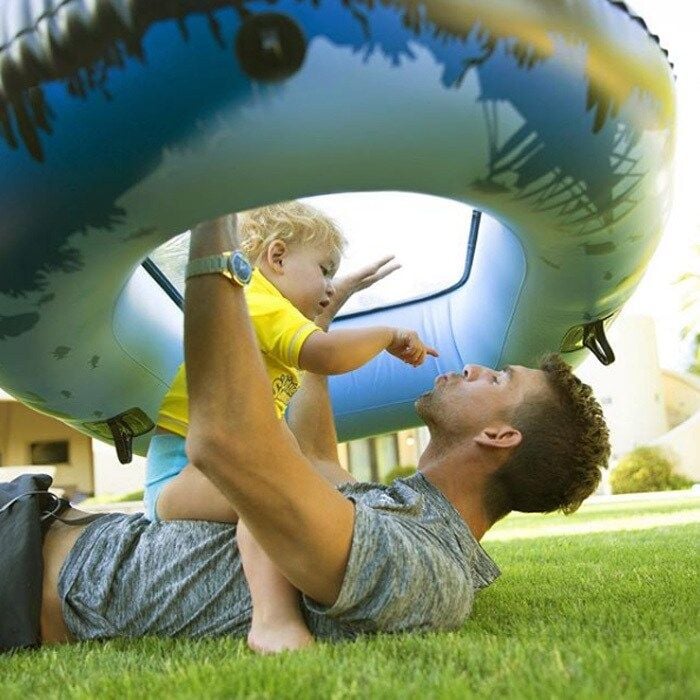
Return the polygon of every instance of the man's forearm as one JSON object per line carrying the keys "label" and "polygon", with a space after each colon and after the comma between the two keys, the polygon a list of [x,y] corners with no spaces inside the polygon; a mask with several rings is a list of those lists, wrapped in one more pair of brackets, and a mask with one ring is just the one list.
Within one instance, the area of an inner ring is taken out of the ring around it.
{"label": "man's forearm", "polygon": [[[243,290],[220,275],[208,274],[188,279],[185,300],[185,350],[190,419],[186,451],[190,461],[214,483],[246,522],[252,534],[283,573],[298,589],[324,604],[333,604],[340,589],[352,539],[354,512],[352,504],[328,484],[313,468],[275,414],[268,380],[249,316]],[[234,227],[219,219],[193,229],[190,259],[217,254],[239,247]]]}
{"label": "man's forearm", "polygon": [[328,390],[328,377],[306,372],[300,386],[289,407],[287,423],[305,456],[310,459],[314,467],[323,477],[336,486],[341,484],[355,481],[354,477],[341,467],[338,461],[337,438],[333,413]]}
{"label": "man's forearm", "polygon": [[[247,310],[243,289],[229,282],[221,275],[204,275],[188,280],[185,298],[185,353],[188,386],[191,394],[189,436],[195,441],[199,430],[205,429],[209,435],[228,430],[231,425],[237,426],[236,433],[245,434],[246,427],[254,426],[258,429],[276,420],[271,402],[260,401],[255,398],[269,394],[269,386]],[[191,237],[190,259],[214,255],[237,247],[236,225],[228,218],[199,225]],[[227,320],[235,329],[234,333],[226,332]],[[225,396],[236,397],[236,401],[226,401]],[[225,321],[221,320],[224,313],[230,317]],[[226,337],[221,339],[222,330]]]}

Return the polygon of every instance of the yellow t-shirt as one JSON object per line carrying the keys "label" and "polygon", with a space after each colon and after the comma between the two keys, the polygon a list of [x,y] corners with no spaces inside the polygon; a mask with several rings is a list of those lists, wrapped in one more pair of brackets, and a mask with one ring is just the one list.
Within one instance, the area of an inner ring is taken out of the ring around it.
{"label": "yellow t-shirt", "polygon": [[[282,419],[289,401],[300,384],[300,372],[298,368],[299,355],[304,342],[314,332],[321,329],[308,319],[266,279],[262,273],[256,269],[249,284],[245,290],[247,305],[271,384],[274,403],[278,417]],[[185,367],[183,363],[176,373],[170,388],[163,401],[157,421],[158,426],[185,437],[188,429],[188,400]]]}

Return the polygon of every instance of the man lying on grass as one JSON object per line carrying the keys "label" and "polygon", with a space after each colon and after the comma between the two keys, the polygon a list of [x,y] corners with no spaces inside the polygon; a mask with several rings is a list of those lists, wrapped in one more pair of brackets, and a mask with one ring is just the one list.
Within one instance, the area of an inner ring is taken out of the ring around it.
{"label": "man lying on grass", "polygon": [[[186,450],[191,463],[222,492],[285,577],[300,591],[302,611],[314,636],[334,639],[380,631],[436,630],[461,627],[471,611],[474,593],[494,580],[499,570],[478,543],[486,531],[509,511],[574,511],[595,489],[609,454],[608,434],[598,402],[557,356],[549,357],[538,370],[517,366],[495,371],[475,364],[437,378],[433,389],[420,397],[415,407],[430,430],[431,440],[420,461],[418,474],[390,485],[358,484],[338,465],[335,433],[325,378],[309,375],[295,398],[289,422],[293,437],[279,424],[269,398],[269,386],[248,315],[242,288],[217,273],[190,278],[185,297],[185,349],[190,397],[190,426]],[[246,635],[250,623],[251,603],[236,544],[235,526],[193,521],[150,523],[138,515],[110,514],[82,527],[54,523],[45,538],[42,637],[45,642],[153,635]],[[238,249],[234,216],[196,226],[191,238],[191,260]],[[286,640],[268,640],[266,651],[295,646]]]}

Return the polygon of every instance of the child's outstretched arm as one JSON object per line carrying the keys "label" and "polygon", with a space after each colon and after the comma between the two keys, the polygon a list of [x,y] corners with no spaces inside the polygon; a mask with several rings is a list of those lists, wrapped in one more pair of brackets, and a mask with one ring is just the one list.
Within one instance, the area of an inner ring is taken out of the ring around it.
{"label": "child's outstretched arm", "polygon": [[342,329],[326,332],[316,332],[310,335],[302,347],[299,358],[299,365],[301,369],[324,375],[341,374],[361,367],[381,352],[385,350],[408,364],[415,366],[422,364],[428,355],[438,357],[437,351],[423,342],[415,331],[389,327],[370,327],[355,329]]}

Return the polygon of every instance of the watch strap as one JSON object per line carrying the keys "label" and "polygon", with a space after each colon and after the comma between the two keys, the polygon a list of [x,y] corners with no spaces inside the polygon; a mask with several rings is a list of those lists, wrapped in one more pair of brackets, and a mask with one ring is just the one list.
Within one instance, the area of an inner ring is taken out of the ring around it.
{"label": "watch strap", "polygon": [[185,279],[195,276],[218,273],[229,273],[228,260],[231,256],[231,252],[226,252],[221,254],[208,256],[189,261],[185,269]]}

